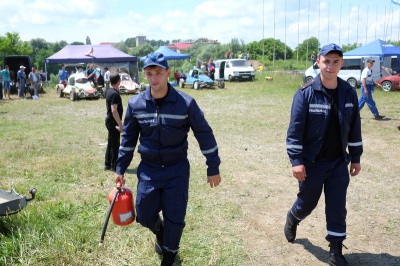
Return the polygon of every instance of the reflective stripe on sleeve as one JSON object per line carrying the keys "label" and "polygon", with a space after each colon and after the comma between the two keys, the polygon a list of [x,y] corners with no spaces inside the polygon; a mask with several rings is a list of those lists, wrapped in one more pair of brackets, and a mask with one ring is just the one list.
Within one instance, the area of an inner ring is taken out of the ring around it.
{"label": "reflective stripe on sleeve", "polygon": [[126,151],[134,151],[135,148],[133,147],[125,147],[121,146],[120,145],[119,150]]}
{"label": "reflective stripe on sleeve", "polygon": [[362,146],[362,142],[353,142],[355,143],[351,142],[348,142],[348,146],[354,147],[357,146]]}
{"label": "reflective stripe on sleeve", "polygon": [[217,150],[218,148],[218,146],[215,146],[214,148],[207,150],[203,150],[201,151],[203,155],[209,154]]}
{"label": "reflective stripe on sleeve", "polygon": [[286,145],[286,148],[289,149],[298,149],[302,150],[303,148],[303,146],[301,145]]}

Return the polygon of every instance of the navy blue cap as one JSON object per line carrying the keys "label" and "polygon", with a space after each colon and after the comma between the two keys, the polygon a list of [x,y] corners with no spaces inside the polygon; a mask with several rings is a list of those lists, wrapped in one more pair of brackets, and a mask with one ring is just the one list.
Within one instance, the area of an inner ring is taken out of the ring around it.
{"label": "navy blue cap", "polygon": [[319,55],[323,55],[324,56],[328,54],[329,53],[333,52],[337,53],[341,56],[343,56],[342,48],[339,46],[333,43],[323,46],[319,52]]}
{"label": "navy blue cap", "polygon": [[151,53],[147,55],[145,60],[144,63],[143,69],[147,68],[149,66],[159,66],[165,69],[168,68],[169,68],[168,63],[166,59],[163,54],[159,53]]}

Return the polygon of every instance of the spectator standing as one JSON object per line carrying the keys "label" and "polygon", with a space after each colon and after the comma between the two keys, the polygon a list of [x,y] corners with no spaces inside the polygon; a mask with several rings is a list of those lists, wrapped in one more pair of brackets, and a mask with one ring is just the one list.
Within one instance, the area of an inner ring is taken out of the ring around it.
{"label": "spectator standing", "polygon": [[117,73],[113,73],[110,77],[111,88],[106,91],[106,101],[107,115],[105,120],[105,124],[108,131],[108,138],[107,147],[106,151],[105,158],[104,170],[110,170],[115,172],[116,163],[120,144],[120,134],[123,128],[122,121],[123,109],[122,100],[120,96],[119,89],[121,81],[121,76]]}
{"label": "spectator standing", "polygon": [[47,86],[46,82],[47,76],[46,78],[46,73],[42,70],[44,69],[41,69],[39,74],[40,76],[40,87],[43,88],[43,86]]}
{"label": "spectator standing", "polygon": [[284,227],[285,238],[290,242],[294,242],[298,224],[308,216],[318,204],[322,191],[325,195],[325,210],[327,233],[325,239],[330,243],[329,260],[329,265],[345,266],[349,265],[342,253],[342,243],[346,237],[346,195],[350,179],[348,175],[355,176],[361,171],[360,158],[363,152],[361,130],[361,122],[357,102],[357,93],[348,83],[337,76],[344,62],[342,49],[337,44],[329,44],[322,47],[317,60],[320,71],[312,83],[307,83],[296,92],[293,99],[290,122],[287,134],[286,145],[292,168],[292,173],[299,183],[299,192],[296,200],[287,214],[286,223]]}
{"label": "spectator standing", "polygon": [[229,50],[226,52],[226,59],[229,59],[231,54]]}
{"label": "spectator standing", "polygon": [[109,67],[104,67],[104,72],[105,72],[104,76],[105,88],[106,92],[110,87],[110,72],[108,68]]}
{"label": "spectator standing", "polygon": [[368,106],[373,115],[376,120],[382,120],[385,116],[380,115],[375,102],[373,99],[372,94],[374,90],[374,84],[381,88],[383,86],[372,79],[372,73],[371,69],[375,61],[376,60],[374,60],[370,58],[367,61],[367,65],[364,69],[361,74],[361,82],[360,95],[358,104],[360,112],[364,106],[366,102]]}
{"label": "spectator standing", "polygon": [[[190,170],[190,165],[187,157],[188,143],[188,133],[191,128],[208,165],[207,174],[207,180],[211,187],[217,187],[221,181],[219,170],[220,161],[217,144],[211,128],[207,122],[203,113],[193,98],[188,95],[173,88],[168,82],[171,71],[163,54],[157,53],[148,54],[144,62],[144,74],[150,86],[142,93],[134,96],[129,100],[124,122],[124,127],[116,170],[116,182],[125,183],[124,173],[131,162],[136,145],[139,140],[138,152],[141,156],[141,160],[137,169],[138,180],[136,202],[137,222],[151,230],[156,235],[155,252],[163,256],[161,266],[172,266],[176,257],[184,227],[187,206]],[[163,220],[158,214],[162,212]]]}
{"label": "spectator standing", "polygon": [[[3,83],[4,79],[1,73],[2,69],[1,71],[1,65],[0,68],[0,100],[3,100]],[[4,94],[4,99],[5,97],[5,92]]]}
{"label": "spectator standing", "polygon": [[61,71],[60,69],[58,74],[59,78],[59,82],[60,84],[64,84],[66,87],[68,77],[69,75],[68,71],[66,70],[64,65],[63,64]]}
{"label": "spectator standing", "polygon": [[186,79],[186,75],[184,71],[183,70],[182,68],[181,71],[179,74],[180,74],[180,78],[184,79],[185,81]]}
{"label": "spectator standing", "polygon": [[174,78],[177,84],[179,84],[180,75],[177,69],[174,73]]}
{"label": "spectator standing", "polygon": [[208,69],[207,67],[209,76],[212,80],[214,80],[215,68],[215,63],[213,62],[213,58],[210,58],[208,65]]}
{"label": "spectator standing", "polygon": [[95,68],[93,64],[91,64],[89,68],[86,72],[86,76],[89,81],[92,82],[94,87],[97,88],[97,78],[96,74],[97,70]]}
{"label": "spectator standing", "polygon": [[250,53],[248,52],[246,56],[247,61],[248,60],[252,60],[250,58]]}
{"label": "spectator standing", "polygon": [[40,78],[39,74],[34,66],[33,68],[32,66],[32,71],[29,73],[28,78],[30,80],[31,88],[32,88],[34,92],[34,96],[38,97],[39,93],[39,84]]}
{"label": "spectator standing", "polygon": [[314,52],[312,52],[311,57],[310,56],[312,63],[312,65],[314,65],[317,59],[316,53]]}
{"label": "spectator standing", "polygon": [[5,99],[8,94],[8,97],[7,97],[10,101],[10,80],[11,82],[10,75],[9,66],[7,65],[6,64],[5,69],[1,70],[1,75],[4,81],[4,97]]}
{"label": "spectator standing", "polygon": [[20,99],[25,98],[25,93],[26,79],[25,68],[22,64],[20,67],[20,69],[17,73],[18,87],[18,93]]}

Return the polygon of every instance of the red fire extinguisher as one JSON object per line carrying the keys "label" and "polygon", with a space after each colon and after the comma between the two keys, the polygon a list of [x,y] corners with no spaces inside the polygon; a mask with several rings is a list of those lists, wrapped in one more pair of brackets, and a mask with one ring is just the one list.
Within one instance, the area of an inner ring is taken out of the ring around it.
{"label": "red fire extinguisher", "polygon": [[135,220],[136,216],[135,211],[133,205],[133,199],[131,190],[127,188],[121,186],[121,182],[118,182],[116,187],[109,193],[108,198],[110,206],[103,228],[100,243],[101,244],[103,243],[105,234],[111,213],[113,218],[114,223],[120,226],[125,226],[131,224]]}

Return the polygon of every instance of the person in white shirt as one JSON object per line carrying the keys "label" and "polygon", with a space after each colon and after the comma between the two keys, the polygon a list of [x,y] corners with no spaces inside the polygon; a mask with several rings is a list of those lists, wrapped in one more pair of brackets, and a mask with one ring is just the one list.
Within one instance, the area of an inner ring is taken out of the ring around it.
{"label": "person in white shirt", "polygon": [[108,68],[109,67],[104,67],[104,72],[105,72],[104,76],[104,80],[106,91],[110,88],[110,72]]}
{"label": "person in white shirt", "polygon": [[371,69],[375,61],[376,60],[374,60],[370,58],[367,61],[367,67],[362,71],[361,78],[361,86],[360,90],[359,107],[360,112],[361,110],[365,104],[366,102],[368,106],[373,115],[376,120],[382,120],[385,116],[380,115],[372,96],[372,92],[374,91],[374,84],[381,88],[383,86],[372,79],[372,73]]}

